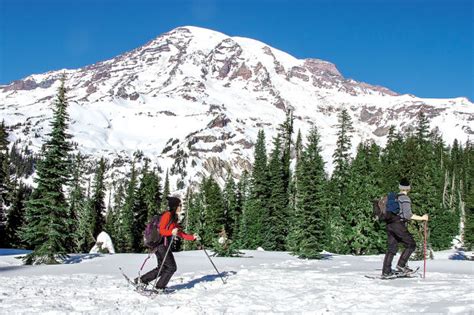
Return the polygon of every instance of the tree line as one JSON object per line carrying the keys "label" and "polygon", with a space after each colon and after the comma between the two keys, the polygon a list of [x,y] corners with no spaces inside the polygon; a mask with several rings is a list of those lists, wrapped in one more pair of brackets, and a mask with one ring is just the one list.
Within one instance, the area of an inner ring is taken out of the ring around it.
{"label": "tree line", "polygon": [[[408,178],[412,184],[411,196],[415,214],[429,213],[429,245],[433,250],[448,249],[455,237],[461,238],[467,248],[474,248],[474,147],[473,142],[445,144],[437,130],[430,131],[428,119],[421,107],[415,128],[403,133],[391,127],[384,148],[369,140],[359,144],[355,156],[351,156],[353,125],[347,110],[342,109],[338,116],[336,149],[333,154],[334,172],[327,174],[320,143],[321,136],[315,124],[306,136],[298,131],[295,142],[292,113],[288,112],[285,121],[281,124],[268,152],[264,130],[259,131],[254,150],[254,159],[250,172],[244,171],[237,183],[230,169],[225,184],[221,188],[213,174],[203,177],[197,187],[188,188],[185,200],[186,215],[182,224],[185,229],[199,234],[204,245],[223,255],[235,255],[239,249],[254,249],[260,246],[266,250],[289,251],[302,258],[320,258],[323,250],[336,253],[361,255],[383,253],[386,249],[386,235],[382,224],[372,220],[372,201],[391,191],[397,191],[400,178]],[[102,158],[93,165],[93,176],[86,176],[88,166],[83,155],[73,153],[71,137],[67,132],[68,122],[66,89],[63,80],[55,101],[51,132],[39,155],[35,155],[26,147],[20,150],[17,143],[9,145],[7,128],[3,122],[0,127],[0,246],[33,249],[25,258],[26,263],[56,263],[72,252],[88,252],[100,232],[105,231],[111,236],[117,252],[144,252],[142,233],[147,220],[166,209],[166,197],[170,192],[168,172],[162,182],[162,171],[151,166],[149,161],[137,152],[129,172],[124,178],[106,178],[109,162]],[[409,226],[421,246],[422,227],[414,223]],[[23,183],[21,179],[29,176],[36,170],[35,188]],[[185,242],[176,244],[177,249],[193,249],[197,244]]]}

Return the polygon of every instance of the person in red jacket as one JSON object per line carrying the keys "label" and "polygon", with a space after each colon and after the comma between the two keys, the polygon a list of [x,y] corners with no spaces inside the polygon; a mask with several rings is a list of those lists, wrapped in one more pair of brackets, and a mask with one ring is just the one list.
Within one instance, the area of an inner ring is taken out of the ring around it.
{"label": "person in red jacket", "polygon": [[[166,253],[169,246],[172,246],[171,241],[171,236],[177,236],[189,241],[198,240],[198,235],[187,234],[183,232],[178,224],[178,216],[182,209],[182,204],[180,199],[176,197],[167,197],[168,201],[169,211],[166,211],[161,217],[159,225],[159,233],[163,236],[161,241],[156,250],[155,254],[157,258],[157,267],[140,277],[140,279],[136,278],[134,283],[140,283],[147,284],[159,277],[155,288],[158,290],[163,290],[165,289],[173,274],[176,272],[177,268],[175,260],[171,250],[169,250],[167,256]],[[158,273],[162,263],[163,265],[160,276]]]}

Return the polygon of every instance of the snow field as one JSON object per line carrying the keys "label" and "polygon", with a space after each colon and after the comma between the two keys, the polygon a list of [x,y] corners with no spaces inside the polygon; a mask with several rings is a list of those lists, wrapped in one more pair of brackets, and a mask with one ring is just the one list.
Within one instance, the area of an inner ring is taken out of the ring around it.
{"label": "snow field", "polygon": [[[122,266],[130,277],[135,277],[139,268],[147,256],[143,254],[87,255],[76,255],[66,264],[54,266],[21,266],[19,261],[10,256],[0,256],[0,314],[10,313],[87,314],[272,314],[334,314],[347,313],[366,314],[409,313],[474,314],[474,286],[472,282],[474,264],[469,261],[453,261],[444,257],[428,262],[427,278],[387,280],[376,280],[365,278],[364,274],[380,274],[383,256],[346,256],[330,255],[324,260],[299,260],[285,253],[245,251],[246,258],[212,258],[216,265],[227,280],[223,283],[202,251],[174,253],[179,268],[168,287],[178,290],[174,294],[151,297],[145,297],[133,291],[121,276],[117,266]],[[146,264],[145,271],[157,265],[153,256]],[[411,262],[411,266],[422,266],[422,262]]]}

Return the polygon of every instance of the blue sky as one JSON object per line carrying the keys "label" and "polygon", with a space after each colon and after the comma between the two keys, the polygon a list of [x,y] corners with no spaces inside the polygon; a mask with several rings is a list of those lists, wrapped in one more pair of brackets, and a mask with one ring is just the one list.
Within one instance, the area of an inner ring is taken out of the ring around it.
{"label": "blue sky", "polygon": [[364,0],[360,1],[326,0],[187,0],[149,0],[0,0],[0,84],[5,84],[31,74],[66,68],[76,68],[111,58],[119,54],[142,45],[151,39],[178,26],[190,25],[208,28],[230,35],[254,38],[299,58],[318,58],[335,63],[343,75],[356,80],[387,87],[399,93],[410,93],[422,97],[450,97],[465,96],[474,101],[473,63],[474,21],[474,0]]}

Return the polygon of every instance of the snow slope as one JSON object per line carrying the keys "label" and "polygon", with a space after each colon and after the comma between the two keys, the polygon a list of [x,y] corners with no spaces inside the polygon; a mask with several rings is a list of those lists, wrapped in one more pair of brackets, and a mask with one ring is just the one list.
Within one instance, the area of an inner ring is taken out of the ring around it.
{"label": "snow slope", "polygon": [[42,74],[36,74],[0,87],[0,116],[10,128],[10,141],[22,144],[37,152],[45,141],[50,130],[51,107],[63,74],[67,74],[70,122],[69,129],[78,150],[87,156],[131,162],[134,151],[139,150],[163,171],[170,170],[170,181],[173,187],[179,182],[186,186],[200,181],[202,175],[213,174],[216,178],[225,179],[229,168],[235,178],[239,178],[243,170],[249,170],[253,157],[253,148],[259,129],[264,129],[269,150],[287,110],[293,110],[295,137],[299,129],[305,137],[311,127],[317,126],[321,136],[321,146],[328,171],[332,169],[332,155],[336,146],[337,116],[341,109],[347,109],[354,122],[353,152],[359,142],[371,139],[383,146],[389,127],[393,125],[406,132],[413,128],[418,112],[423,110],[430,121],[430,128],[439,130],[448,145],[456,139],[463,143],[474,136],[474,104],[466,98],[440,99],[421,98],[411,95],[400,95],[386,88],[345,78],[333,63],[317,59],[299,59],[257,40],[231,36],[203,28],[185,26],[164,33],[142,46],[111,59],[78,69],[54,71]]}
{"label": "snow slope", "polygon": [[[428,261],[427,279],[370,280],[363,275],[380,273],[383,256],[357,256],[329,255],[323,261],[301,260],[282,252],[245,251],[245,258],[213,258],[214,262],[227,279],[227,284],[222,283],[203,251],[191,251],[175,253],[178,269],[169,286],[178,290],[174,294],[152,298],[145,297],[131,290],[118,271],[120,265],[129,275],[134,277],[147,255],[142,254],[88,255],[73,255],[67,264],[51,266],[25,266],[6,250],[0,250],[0,313],[97,314],[248,314],[264,313],[325,314],[357,313],[361,314],[412,313],[474,314],[474,263],[470,261],[450,260],[453,251],[435,253],[435,259]],[[146,263],[145,271],[157,264],[154,257]],[[411,266],[423,266],[422,262],[411,262]]]}

